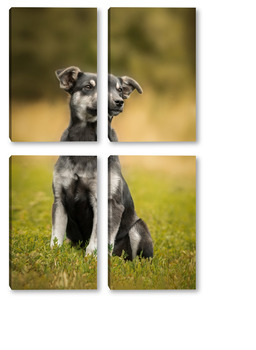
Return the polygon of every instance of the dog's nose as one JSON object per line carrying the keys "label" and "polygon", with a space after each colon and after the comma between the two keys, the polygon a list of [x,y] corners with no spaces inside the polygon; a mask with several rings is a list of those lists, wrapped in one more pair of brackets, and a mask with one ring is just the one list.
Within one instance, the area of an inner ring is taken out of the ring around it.
{"label": "dog's nose", "polygon": [[115,100],[115,103],[117,107],[122,107],[124,103],[124,101],[122,100]]}

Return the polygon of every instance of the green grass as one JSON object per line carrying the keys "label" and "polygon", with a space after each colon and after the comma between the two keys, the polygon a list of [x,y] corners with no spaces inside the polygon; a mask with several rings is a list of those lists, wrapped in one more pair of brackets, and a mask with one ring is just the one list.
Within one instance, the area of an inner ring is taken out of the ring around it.
{"label": "green grass", "polygon": [[97,260],[94,256],[84,257],[85,250],[79,247],[71,246],[69,242],[64,242],[63,246],[50,249],[51,225],[51,209],[53,198],[51,186],[53,166],[56,159],[55,157],[12,157],[11,162],[10,183],[11,187],[10,196],[10,284],[12,289],[95,289],[97,285]]}
{"label": "green grass", "polygon": [[129,185],[134,200],[137,213],[147,224],[151,233],[154,243],[154,256],[152,260],[142,259],[137,258],[130,262],[118,257],[111,257],[109,260],[109,288],[114,289],[196,289],[196,203],[195,176],[171,176],[166,173],[159,173],[151,171],[139,171],[134,169],[124,175]]}
{"label": "green grass", "polygon": [[[131,262],[118,257],[111,257],[109,262],[109,285],[111,289],[196,289],[196,206],[195,173],[187,170],[183,173],[179,170],[177,174],[164,171],[147,170],[137,165],[129,168],[123,166],[123,174],[128,183],[134,200],[137,213],[147,223],[154,242],[154,256],[151,261],[137,258]],[[12,157],[11,175],[10,180],[11,185],[10,232],[10,285],[12,289],[95,289],[97,285],[97,260],[94,256],[84,257],[85,250],[65,242],[62,247],[55,247],[50,250],[51,224],[51,209],[53,198],[51,186],[53,166],[57,157]],[[103,234],[108,234],[106,229]]]}

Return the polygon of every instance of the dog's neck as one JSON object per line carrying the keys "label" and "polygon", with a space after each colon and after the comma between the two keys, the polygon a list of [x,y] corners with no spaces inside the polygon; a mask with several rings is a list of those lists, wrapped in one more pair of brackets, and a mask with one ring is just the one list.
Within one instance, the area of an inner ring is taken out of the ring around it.
{"label": "dog's neck", "polygon": [[84,121],[79,118],[75,113],[71,113],[70,123],[68,127],[64,132],[62,136],[61,141],[97,141],[97,120],[92,122],[88,121]]}
{"label": "dog's neck", "polygon": [[111,142],[118,142],[118,138],[116,133],[114,129],[112,128],[111,123],[113,119],[113,117],[109,116],[108,119],[108,137]]}

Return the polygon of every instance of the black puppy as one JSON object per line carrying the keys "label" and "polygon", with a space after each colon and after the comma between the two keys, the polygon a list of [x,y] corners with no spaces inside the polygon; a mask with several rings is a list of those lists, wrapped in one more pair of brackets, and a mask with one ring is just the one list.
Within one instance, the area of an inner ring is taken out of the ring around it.
{"label": "black puppy", "polygon": [[[113,255],[121,256],[124,250],[127,259],[132,260],[138,255],[146,258],[153,257],[153,242],[149,231],[144,221],[138,217],[135,211],[134,203],[127,184],[122,175],[120,162],[118,156],[110,156],[108,161],[109,185],[109,196],[108,200],[109,220],[108,228],[109,236],[109,244]],[[109,75],[108,108],[108,133],[110,141],[118,141],[117,136],[114,130],[111,126],[111,122],[113,118],[123,111],[124,99],[128,98],[135,88],[140,94],[142,91],[141,87],[134,79],[127,77],[116,77],[113,75]]]}
{"label": "black puppy", "polygon": [[[60,156],[55,166],[53,177],[53,185],[54,201],[52,209],[52,226],[51,247],[57,240],[57,244],[62,245],[65,235],[74,243],[80,242],[83,244],[89,240],[89,243],[86,249],[86,255],[94,253],[97,248],[97,157],[91,156]],[[60,87],[70,94],[70,107],[71,115],[69,127],[64,132],[60,141],[97,141],[97,74],[81,72],[76,66],[56,71],[56,75],[60,83]]]}

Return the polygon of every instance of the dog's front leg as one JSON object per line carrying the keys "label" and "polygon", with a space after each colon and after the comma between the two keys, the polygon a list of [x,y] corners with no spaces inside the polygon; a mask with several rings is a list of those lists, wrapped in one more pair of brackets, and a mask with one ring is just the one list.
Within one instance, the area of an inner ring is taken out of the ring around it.
{"label": "dog's front leg", "polygon": [[60,201],[55,200],[53,204],[52,211],[52,233],[50,246],[53,247],[53,246],[55,242],[55,238],[57,239],[57,243],[58,245],[62,245],[63,243],[67,225],[67,215],[65,209],[63,205]]}
{"label": "dog's front leg", "polygon": [[109,216],[108,223],[108,237],[109,251],[110,255],[112,255],[113,247],[114,249],[115,239],[118,232],[122,216],[124,210],[124,206],[116,201],[115,199],[109,197],[108,202],[108,208]]}
{"label": "dog's front leg", "polygon": [[86,253],[85,254],[86,256],[94,253],[97,249],[97,198],[95,195],[91,195],[90,200],[93,210],[93,223],[92,232],[89,243],[86,249]]}

